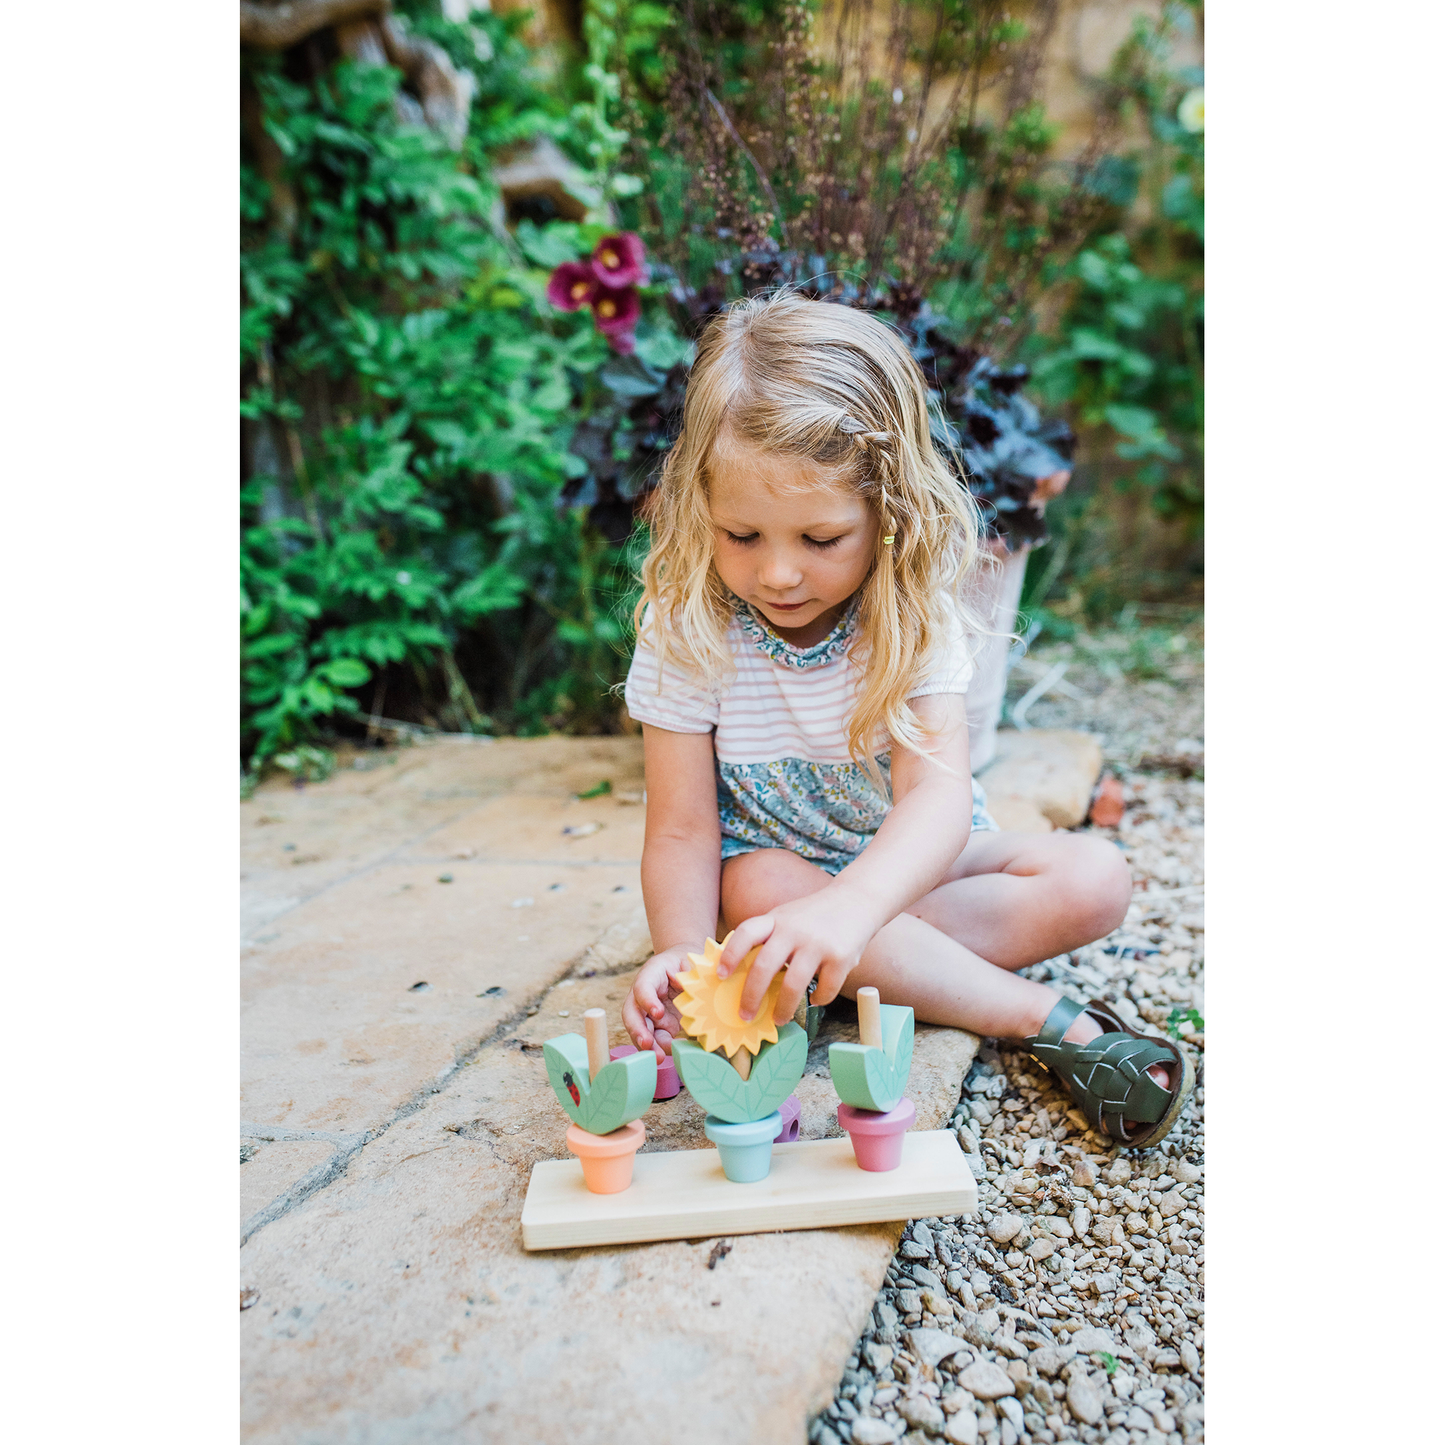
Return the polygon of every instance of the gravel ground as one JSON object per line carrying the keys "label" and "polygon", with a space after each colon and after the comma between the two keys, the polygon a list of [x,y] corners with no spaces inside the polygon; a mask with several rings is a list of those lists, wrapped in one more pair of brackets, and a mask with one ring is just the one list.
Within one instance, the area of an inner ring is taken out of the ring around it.
{"label": "gravel ground", "polygon": [[1137,632],[1034,651],[1011,678],[1010,708],[1062,660],[1069,668],[1025,713],[1030,726],[1077,727],[1101,735],[1108,764],[1122,780],[1127,808],[1119,828],[1099,830],[1124,848],[1135,874],[1136,898],[1122,927],[1103,941],[1028,971],[1077,998],[1106,998],[1130,1022],[1154,1032],[1175,1029],[1199,1076],[1192,1101],[1163,1145],[1137,1156],[1089,1130],[1067,1094],[1016,1045],[981,1048],[952,1121],[981,1187],[976,1216],[912,1221],[833,1401],[809,1430],[815,1445],[949,1442],[1108,1441],[1110,1445],[1184,1445],[1202,1441],[1204,1107],[1202,673],[1196,635],[1150,633],[1142,650]]}

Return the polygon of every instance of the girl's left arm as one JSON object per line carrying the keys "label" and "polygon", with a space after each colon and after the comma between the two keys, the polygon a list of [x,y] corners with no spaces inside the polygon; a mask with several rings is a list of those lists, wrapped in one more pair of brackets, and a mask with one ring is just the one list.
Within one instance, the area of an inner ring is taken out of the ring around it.
{"label": "girl's left arm", "polygon": [[895,745],[890,769],[895,804],[864,851],[820,891],[740,923],[723,953],[719,974],[732,970],[753,946],[763,945],[753,965],[740,1002],[742,1015],[750,1018],[779,969],[788,973],[773,1015],[779,1023],[791,1016],[812,977],[818,976],[817,1003],[831,1002],[875,932],[940,883],[961,853],[971,830],[972,796],[965,701],[961,694],[934,694],[914,699],[912,708],[930,734],[925,757]]}

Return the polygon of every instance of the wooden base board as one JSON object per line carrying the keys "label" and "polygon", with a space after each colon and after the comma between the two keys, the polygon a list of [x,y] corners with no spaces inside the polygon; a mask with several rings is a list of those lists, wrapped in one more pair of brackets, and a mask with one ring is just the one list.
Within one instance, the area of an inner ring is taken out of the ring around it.
{"label": "wooden base board", "polygon": [[950,1130],[907,1132],[899,1169],[881,1174],[859,1169],[848,1137],[774,1145],[770,1176],[753,1184],[735,1184],[725,1178],[716,1149],[637,1154],[631,1188],[609,1196],[587,1191],[578,1159],[547,1161],[534,1165],[522,1214],[523,1245],[528,1251],[784,1230],[796,1230],[971,1213],[977,1208],[977,1186],[956,1138]]}

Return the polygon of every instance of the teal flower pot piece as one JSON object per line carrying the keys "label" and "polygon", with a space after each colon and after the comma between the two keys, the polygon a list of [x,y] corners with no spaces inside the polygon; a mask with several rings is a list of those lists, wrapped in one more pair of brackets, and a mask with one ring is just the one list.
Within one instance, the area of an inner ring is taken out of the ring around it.
{"label": "teal flower pot piece", "polygon": [[781,1123],[780,1115],[776,1111],[760,1120],[743,1123],[728,1123],[709,1115],[705,1121],[705,1135],[717,1147],[724,1174],[731,1182],[742,1183],[757,1182],[767,1177],[770,1171],[772,1148]]}
{"label": "teal flower pot piece", "polygon": [[641,1117],[653,1101],[657,1080],[656,1057],[650,1049],[608,1062],[591,1080],[585,1037],[571,1032],[546,1042],[543,1050],[548,1079],[567,1114],[580,1128],[597,1135],[607,1134]]}
{"label": "teal flower pot piece", "polygon": [[744,1081],[722,1053],[707,1051],[691,1040],[674,1039],[671,1054],[684,1084],[705,1112],[728,1124],[754,1123],[774,1113],[795,1089],[807,1064],[808,1033],[793,1021],[779,1027],[777,1043],[763,1045],[754,1059],[748,1080]]}
{"label": "teal flower pot piece", "polygon": [[835,1089],[841,1101],[854,1108],[886,1113],[897,1107],[906,1089],[914,1047],[914,1018],[912,1009],[904,1006],[880,1005],[883,1047],[879,1048],[856,1043],[835,1043],[829,1046],[829,1069]]}

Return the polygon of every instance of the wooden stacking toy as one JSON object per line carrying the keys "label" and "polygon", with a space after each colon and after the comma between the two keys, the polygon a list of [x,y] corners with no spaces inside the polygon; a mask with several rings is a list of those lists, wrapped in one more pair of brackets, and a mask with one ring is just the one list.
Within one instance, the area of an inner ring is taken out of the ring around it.
{"label": "wooden stacking toy", "polygon": [[716,1148],[636,1153],[645,1136],[639,1117],[660,1089],[654,1053],[619,1050],[609,1063],[605,1019],[600,1008],[585,1012],[586,1039],[569,1034],[544,1045],[548,1076],[572,1122],[566,1141],[575,1157],[534,1163],[521,1218],[523,1248],[541,1250],[830,1227],[970,1213],[977,1207],[977,1184],[952,1130],[909,1131],[915,1107],[904,1098],[913,1048],[912,1010],[879,1005],[877,990],[859,990],[860,1044],[834,1044],[828,1062],[842,1102],[837,1113],[850,1138],[800,1139],[797,1096],[817,1009],[779,1027],[771,1020],[782,978],[775,980],[754,1021],[741,1021],[736,1008],[756,949],[727,981],[715,977],[721,946],[708,939],[702,958],[694,955],[677,1005],[690,1038],[672,1042],[677,1073],[707,1114],[705,1132]]}
{"label": "wooden stacking toy", "polygon": [[725,1177],[736,1183],[756,1183],[770,1173],[773,1144],[784,1128],[780,1107],[791,1095],[806,1067],[808,1040],[806,1029],[792,1021],[778,1028],[771,1015],[784,979],[781,974],[773,981],[754,1019],[745,1022],[738,1013],[741,994],[758,949],[752,950],[726,981],[718,978],[717,967],[723,947],[708,939],[702,956],[688,954],[692,968],[678,977],[684,987],[675,1002],[684,1027],[700,1041],[677,1039],[672,1044],[672,1057],[688,1090],[707,1113],[703,1132],[717,1147]]}
{"label": "wooden stacking toy", "polygon": [[544,1059],[549,1081],[572,1122],[566,1134],[567,1149],[580,1159],[586,1188],[596,1194],[618,1193],[630,1187],[634,1158],[646,1135],[640,1117],[652,1101],[657,1085],[656,1057],[650,1050],[609,1061],[606,1016],[600,1007],[584,1011],[585,1038],[573,1032],[545,1042]]}
{"label": "wooden stacking toy", "polygon": [[903,1136],[917,1117],[913,1103],[904,1097],[913,1054],[914,1021],[912,1008],[880,1004],[878,989],[866,986],[857,991],[860,1044],[836,1043],[829,1047],[829,1070],[840,1101],[837,1120],[849,1135],[859,1167],[872,1172],[886,1172],[898,1168],[902,1156]]}

